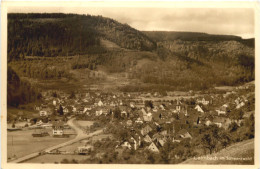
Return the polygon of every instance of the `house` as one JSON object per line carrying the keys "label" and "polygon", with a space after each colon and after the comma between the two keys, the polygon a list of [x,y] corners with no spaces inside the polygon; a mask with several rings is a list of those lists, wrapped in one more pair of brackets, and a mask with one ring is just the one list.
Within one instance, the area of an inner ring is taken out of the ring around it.
{"label": "house", "polygon": [[69,109],[65,107],[64,106],[63,111],[65,114],[68,113],[69,113]]}
{"label": "house", "polygon": [[131,144],[127,141],[126,141],[124,142],[120,145],[120,146],[124,148],[124,147],[130,149],[132,148]]}
{"label": "house", "polygon": [[39,114],[41,117],[45,117],[48,116],[48,112],[45,110],[41,110],[39,113]]}
{"label": "house", "polygon": [[206,119],[205,124],[207,126],[211,125],[213,123],[208,119]]}
{"label": "house", "polygon": [[145,115],[144,114],[143,118],[145,122],[149,122],[152,121],[152,115],[153,114],[149,113]]}
{"label": "house", "polygon": [[194,109],[198,111],[199,112],[204,113],[204,111],[200,105],[196,105]]}
{"label": "house", "polygon": [[180,143],[181,140],[173,138],[172,142],[174,143],[175,142]]}
{"label": "house", "polygon": [[93,109],[90,107],[84,107],[83,113],[87,113],[85,112],[89,111]]}
{"label": "house", "polygon": [[127,117],[127,113],[124,109],[122,112],[121,110],[121,117]]}
{"label": "house", "polygon": [[152,136],[152,140],[158,143],[160,141],[158,140],[164,139],[164,136],[158,133],[156,133]]}
{"label": "house", "polygon": [[39,106],[35,105],[34,109],[38,111],[39,111],[43,108],[40,106]]}
{"label": "house", "polygon": [[177,134],[177,136],[179,136],[181,138],[192,138],[192,137],[188,131],[184,129],[180,130]]}
{"label": "house", "polygon": [[49,134],[46,130],[42,129],[35,129],[35,130],[32,135],[34,137],[42,137],[50,135]]}
{"label": "house", "polygon": [[165,143],[164,139],[160,139],[159,138],[158,143],[162,148]]}
{"label": "house", "polygon": [[151,138],[148,134],[146,135],[145,136],[143,139],[145,142],[150,143],[152,142],[152,139]]}
{"label": "house", "polygon": [[132,141],[134,150],[137,150],[137,141],[133,138],[135,137],[131,137],[130,140]]}
{"label": "house", "polygon": [[201,123],[201,117],[197,114],[192,113],[192,114],[189,115],[189,117],[188,121],[189,121],[195,125],[197,125]]}
{"label": "house", "polygon": [[162,104],[159,106],[161,110],[165,110],[165,106]]}
{"label": "house", "polygon": [[104,105],[102,101],[101,100],[96,104],[101,107],[102,106]]}
{"label": "house", "polygon": [[143,107],[141,110],[141,111],[143,118],[145,122],[150,122],[152,119],[152,114],[151,113],[147,113]]}
{"label": "house", "polygon": [[76,113],[77,112],[77,108],[73,106],[72,105],[72,109],[73,113]]}
{"label": "house", "polygon": [[220,129],[222,126],[222,125],[224,122],[225,121],[224,118],[219,117],[215,117],[213,120],[213,124],[216,124]]}
{"label": "house", "polygon": [[143,122],[139,116],[135,122],[135,123],[139,124],[143,124]]}
{"label": "house", "polygon": [[152,131],[152,128],[148,125],[145,126],[145,127],[140,130],[142,131],[140,131],[143,136],[148,134],[148,133]]}
{"label": "house", "polygon": [[93,146],[87,145],[89,146],[84,146],[78,147],[78,148],[77,150],[78,154],[82,155],[86,155],[87,154],[93,150]]}
{"label": "house", "polygon": [[197,99],[197,103],[200,104],[207,105],[211,102],[210,101],[209,99],[205,99],[204,97],[201,99]]}
{"label": "house", "polygon": [[37,127],[38,126],[41,126],[43,124],[42,120],[40,120],[36,122]]}
{"label": "house", "polygon": [[103,110],[101,109],[97,110],[96,109],[95,115],[98,116],[102,115],[103,114]]}
{"label": "house", "polygon": [[126,124],[128,127],[132,126],[133,122],[132,124],[132,120],[127,120]]}
{"label": "house", "polygon": [[181,111],[181,105],[182,103],[178,100],[177,99],[176,111],[179,112]]}
{"label": "house", "polygon": [[225,115],[227,111],[227,106],[223,106],[225,105],[221,106],[220,108],[216,109],[216,111],[218,114],[219,115]]}
{"label": "house", "polygon": [[243,102],[239,103],[236,107],[236,109],[240,109],[242,107],[246,105],[244,104],[246,103]]}
{"label": "house", "polygon": [[63,136],[64,124],[63,122],[59,121],[54,121],[52,126],[53,128],[53,135],[54,137],[59,136]]}
{"label": "house", "polygon": [[135,103],[134,102],[130,102],[130,106],[131,108],[135,108]]}
{"label": "house", "polygon": [[227,129],[231,123],[231,120],[229,118],[221,117],[215,117],[212,122],[212,123],[216,125],[220,128],[223,127],[225,129]]}
{"label": "house", "polygon": [[158,153],[159,153],[159,150],[156,145],[152,142],[149,146],[148,149],[153,152]]}
{"label": "house", "polygon": [[160,133],[162,136],[166,136],[167,134],[167,130],[163,130],[165,131],[161,131]]}

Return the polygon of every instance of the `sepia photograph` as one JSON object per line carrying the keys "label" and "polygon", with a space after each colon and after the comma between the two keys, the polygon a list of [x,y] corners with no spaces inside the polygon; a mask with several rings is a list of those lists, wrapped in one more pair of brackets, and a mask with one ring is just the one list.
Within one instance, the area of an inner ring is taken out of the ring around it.
{"label": "sepia photograph", "polygon": [[2,144],[2,153],[6,149],[4,162],[8,164],[22,163],[27,164],[107,164],[132,164],[195,165],[256,165],[255,90],[256,86],[255,79],[256,36],[255,9],[246,7],[237,8],[183,7],[179,8],[154,6],[129,7],[107,6],[27,6],[29,7],[11,5],[6,11],[6,52],[5,63],[5,67],[6,87],[1,95],[6,100],[1,102],[2,112],[1,116],[2,132],[1,137],[6,139]]}

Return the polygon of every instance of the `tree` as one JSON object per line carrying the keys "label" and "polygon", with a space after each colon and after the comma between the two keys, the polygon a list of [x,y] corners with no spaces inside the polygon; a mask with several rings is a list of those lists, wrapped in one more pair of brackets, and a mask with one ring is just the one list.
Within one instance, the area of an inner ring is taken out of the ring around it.
{"label": "tree", "polygon": [[71,91],[69,98],[70,99],[74,99],[75,97],[75,92],[73,91]]}
{"label": "tree", "polygon": [[114,111],[114,118],[116,119],[120,119],[121,117],[121,112],[119,108],[117,106]]}
{"label": "tree", "polygon": [[62,115],[60,116],[64,115],[63,108],[60,104],[58,111],[59,115]]}
{"label": "tree", "polygon": [[218,143],[219,135],[219,128],[215,125],[210,126],[212,127],[207,127],[205,132],[202,136],[201,140],[203,147],[209,150],[211,154],[216,147],[217,143]]}
{"label": "tree", "polygon": [[225,148],[230,144],[232,140],[231,139],[231,135],[227,132],[225,130],[221,130],[220,135],[219,139],[220,138],[221,145]]}
{"label": "tree", "polygon": [[145,107],[149,107],[153,109],[154,107],[152,101],[145,101]]}
{"label": "tree", "polygon": [[57,93],[55,91],[52,93],[52,97],[58,98],[57,97]]}
{"label": "tree", "polygon": [[234,110],[229,112],[228,117],[229,115],[230,119],[237,120],[241,120],[242,119],[244,114],[243,110],[239,109],[234,109]]}
{"label": "tree", "polygon": [[232,122],[229,126],[228,128],[230,132],[234,132],[237,131],[237,130],[239,127],[237,123],[236,122]]}
{"label": "tree", "polygon": [[255,132],[255,118],[253,114],[251,114],[248,119],[246,119],[245,125],[247,128],[247,130],[246,135],[249,139],[254,138]]}

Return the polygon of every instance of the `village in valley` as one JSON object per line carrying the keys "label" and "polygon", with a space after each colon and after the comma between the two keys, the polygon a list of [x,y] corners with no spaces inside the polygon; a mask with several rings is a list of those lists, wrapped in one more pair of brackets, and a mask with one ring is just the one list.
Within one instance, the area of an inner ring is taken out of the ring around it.
{"label": "village in valley", "polygon": [[[74,140],[71,142],[46,151],[42,150],[36,156],[48,154],[55,157],[60,154],[71,155],[78,155],[89,157],[77,162],[77,157],[73,158],[74,162],[99,163],[107,163],[108,153],[112,155],[111,159],[116,160],[122,158],[126,161],[137,154],[154,154],[156,157],[148,157],[150,163],[154,163],[157,155],[161,156],[162,160],[168,160],[168,163],[178,163],[195,156],[199,156],[219,151],[233,142],[237,142],[254,137],[254,131],[243,133],[243,130],[247,130],[248,121],[252,122],[254,118],[255,95],[254,94],[254,83],[249,83],[242,86],[234,87],[230,89],[216,89],[203,92],[182,92],[185,96],[175,94],[179,92],[169,92],[164,96],[158,92],[150,93],[133,93],[93,91],[85,92],[75,92],[67,93],[51,90],[42,93],[42,101],[35,104],[33,108],[36,113],[30,116],[26,115],[22,110],[17,114],[19,115],[16,119],[8,118],[9,129],[10,133],[19,132],[26,130],[32,134],[27,137],[33,137],[39,140],[48,137],[52,137],[54,143],[56,139],[68,138]],[[9,161],[19,158],[13,153],[9,153]],[[88,138],[88,135],[97,131],[97,139]],[[62,150],[62,146],[70,146],[70,144],[76,145],[67,150]],[[67,163],[72,162],[65,157],[62,162]],[[173,152],[168,146],[174,146]],[[12,150],[13,143],[8,144]],[[82,131],[80,138],[78,130]],[[166,153],[167,155],[166,159],[163,158]],[[144,163],[138,160],[134,162]],[[119,163],[116,161],[108,161],[110,162]],[[205,139],[209,136],[209,140]]]}
{"label": "village in valley", "polygon": [[[123,8],[119,10],[112,8],[97,8],[98,13],[91,13],[92,8],[61,8],[64,13],[46,13],[45,7],[35,13],[28,10],[7,10],[7,66],[6,76],[2,79],[7,80],[6,95],[3,100],[4,120],[3,137],[7,137],[6,141],[7,152],[4,159],[7,163],[68,164],[219,164],[254,165],[255,149],[255,85],[255,53],[254,10],[248,8],[242,9],[218,8],[214,9],[158,8]],[[136,27],[135,22],[139,22],[144,26]],[[208,24],[202,28],[211,28],[208,30],[196,29]],[[242,27],[242,31],[238,34],[237,29]],[[157,17],[143,17],[152,14]],[[166,26],[159,30],[159,24]],[[113,12],[112,17],[106,14]],[[193,27],[195,20],[198,25]],[[248,25],[248,30],[243,27]]]}

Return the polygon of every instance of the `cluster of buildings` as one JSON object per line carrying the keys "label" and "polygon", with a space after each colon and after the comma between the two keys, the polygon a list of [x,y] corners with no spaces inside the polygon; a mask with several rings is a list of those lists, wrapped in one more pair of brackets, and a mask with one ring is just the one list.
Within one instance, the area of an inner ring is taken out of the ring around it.
{"label": "cluster of buildings", "polygon": [[[50,117],[61,105],[64,113],[62,116],[66,115],[67,116],[73,115],[83,117],[95,117],[95,119],[105,116],[110,118],[112,124],[114,120],[119,120],[120,122],[129,133],[128,137],[123,140],[118,140],[117,149],[126,148],[137,150],[139,148],[146,148],[155,152],[159,152],[159,148],[165,144],[166,140],[170,140],[173,142],[180,142],[184,139],[188,138],[191,139],[194,137],[191,131],[193,127],[216,125],[221,128],[227,129],[232,122],[236,122],[239,126],[243,119],[235,121],[228,116],[228,113],[236,109],[242,109],[246,106],[249,97],[252,97],[253,93],[239,95],[239,90],[246,90],[238,88],[237,91],[229,92],[222,94],[213,94],[203,95],[195,98],[158,101],[150,101],[150,105],[145,103],[141,98],[141,94],[135,93],[112,93],[92,92],[75,94],[75,98],[70,98],[69,94],[64,94],[58,93],[58,97],[53,97],[46,94],[44,96],[46,105],[40,106],[35,106],[35,109],[39,111],[39,117]],[[63,135],[64,125],[60,122],[63,120],[53,120],[56,121],[61,121],[53,123],[53,135]],[[55,116],[60,116],[59,114]]]}

